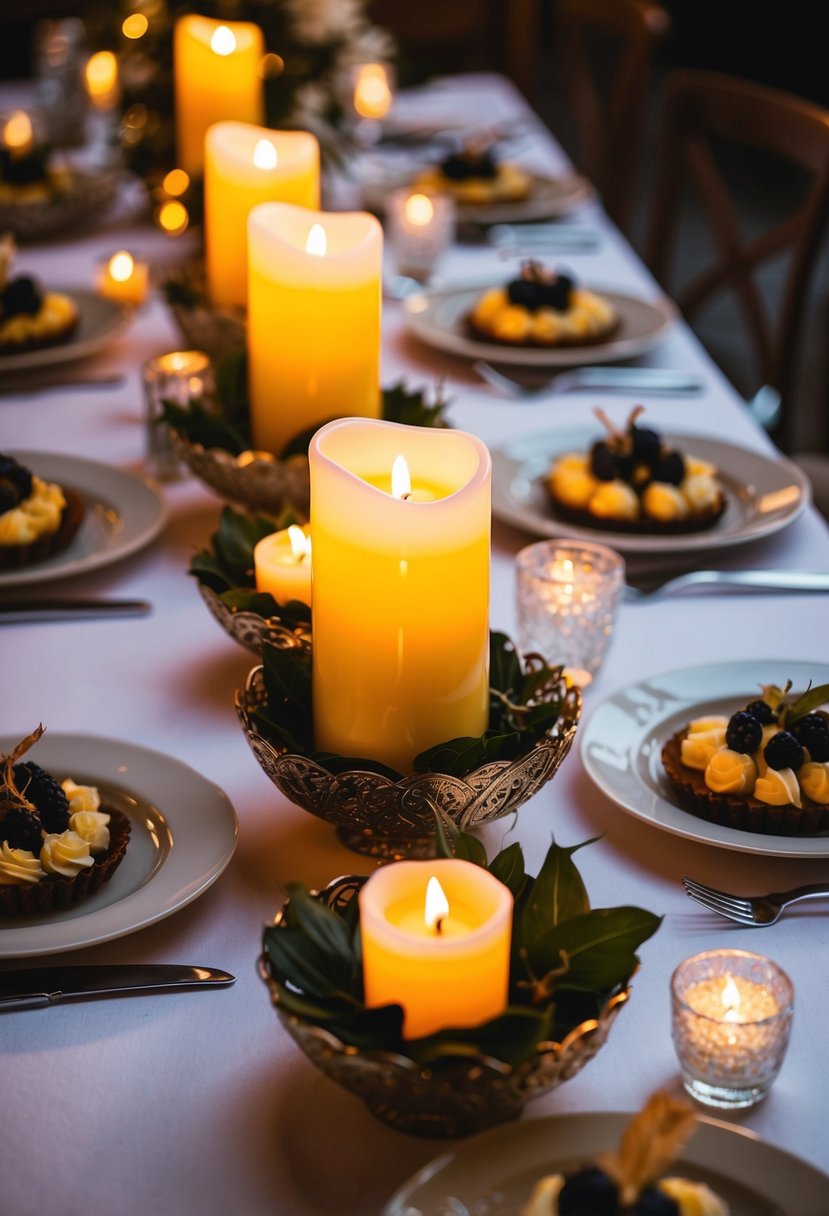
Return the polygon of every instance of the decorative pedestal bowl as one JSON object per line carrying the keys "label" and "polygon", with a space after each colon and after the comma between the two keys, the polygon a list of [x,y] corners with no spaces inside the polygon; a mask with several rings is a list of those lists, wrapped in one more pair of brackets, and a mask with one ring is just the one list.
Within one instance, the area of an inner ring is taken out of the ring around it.
{"label": "decorative pedestal bowl", "polygon": [[164,291],[168,304],[188,348],[206,351],[215,362],[228,353],[243,350],[246,344],[246,314],[241,308],[216,308],[210,303],[207,292],[204,259],[194,259],[171,271],[164,284]]}
{"label": "decorative pedestal bowl", "polygon": [[[321,1026],[283,1008],[279,988],[285,977],[276,974],[270,958],[264,953],[259,958],[259,970],[283,1026],[310,1059],[325,1075],[362,1099],[374,1116],[400,1131],[430,1137],[455,1137],[471,1134],[518,1117],[525,1103],[546,1093],[577,1074],[605,1043],[615,1020],[631,994],[628,985],[609,998],[599,1017],[587,1020],[574,1027],[560,1042],[541,1042],[531,1058],[515,1066],[483,1054],[434,1060],[426,1067],[403,1055],[387,1051],[362,1050],[345,1042]],[[336,879],[321,895],[330,906],[353,897],[357,883],[351,878]],[[274,919],[277,926],[283,923],[287,904]]]}
{"label": "decorative pedestal bowl", "polygon": [[335,826],[341,842],[353,851],[385,859],[435,856],[435,804],[464,832],[515,811],[553,777],[572,746],[581,709],[581,691],[574,686],[564,693],[561,711],[552,729],[512,760],[497,760],[485,764],[462,777],[436,772],[418,773],[396,779],[374,771],[350,770],[333,773],[307,755],[291,754],[262,736],[254,713],[268,704],[262,666],[250,670],[244,690],[237,691],[236,706],[241,725],[257,760],[279,790],[293,803]]}
{"label": "decorative pedestal bowl", "polygon": [[231,638],[257,656],[261,655],[263,644],[269,643],[281,649],[303,649],[311,651],[311,635],[310,624],[299,624],[292,628],[274,617],[265,617],[257,613],[228,608],[215,591],[204,583],[199,582],[198,587],[203,600],[214,618]]}
{"label": "decorative pedestal bowl", "polygon": [[236,455],[222,448],[208,448],[185,437],[181,432],[171,428],[170,433],[174,449],[179,457],[197,477],[224,499],[253,511],[278,516],[287,505],[307,514],[310,494],[308,459],[298,455],[281,460],[262,452],[246,451]]}

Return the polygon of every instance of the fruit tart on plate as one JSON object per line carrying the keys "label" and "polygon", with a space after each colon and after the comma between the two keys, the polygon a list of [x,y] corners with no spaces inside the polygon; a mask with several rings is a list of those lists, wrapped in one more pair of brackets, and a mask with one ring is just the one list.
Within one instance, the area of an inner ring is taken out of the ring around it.
{"label": "fruit tart on plate", "polygon": [[530,196],[533,186],[533,176],[514,162],[498,160],[491,145],[471,141],[459,151],[451,153],[441,161],[422,170],[413,183],[416,188],[451,194],[458,203],[468,205],[523,201]]}
{"label": "fruit tart on plate", "polygon": [[20,464],[14,457],[0,453],[0,571],[17,570],[43,561],[66,548],[74,537],[85,513],[84,503],[80,495],[72,489],[42,479]]}
{"label": "fruit tart on plate", "polygon": [[76,302],[68,294],[45,291],[31,276],[13,276],[11,272],[16,252],[15,241],[7,232],[0,240],[0,365],[3,356],[39,349],[61,343],[71,337],[79,323],[80,313]]}
{"label": "fruit tart on plate", "polygon": [[604,341],[619,326],[618,316],[612,304],[603,296],[577,285],[573,276],[547,268],[537,261],[528,261],[523,264],[519,277],[502,286],[489,289],[475,302],[466,321],[474,337],[498,344],[546,348],[586,346]]}

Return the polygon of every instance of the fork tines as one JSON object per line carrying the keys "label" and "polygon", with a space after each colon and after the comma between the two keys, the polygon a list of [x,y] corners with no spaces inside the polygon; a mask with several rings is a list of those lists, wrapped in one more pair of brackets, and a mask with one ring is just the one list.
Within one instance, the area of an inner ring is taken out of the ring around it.
{"label": "fork tines", "polygon": [[687,876],[683,876],[683,882],[687,895],[703,906],[739,923],[755,924],[755,916],[751,901],[695,881]]}

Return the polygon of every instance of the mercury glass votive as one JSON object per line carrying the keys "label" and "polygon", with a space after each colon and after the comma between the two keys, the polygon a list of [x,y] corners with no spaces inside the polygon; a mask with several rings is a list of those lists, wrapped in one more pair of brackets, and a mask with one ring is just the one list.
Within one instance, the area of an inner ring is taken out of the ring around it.
{"label": "mercury glass votive", "polygon": [[449,195],[432,194],[403,187],[389,194],[386,205],[386,241],[397,274],[421,283],[427,281],[440,258],[452,243],[455,225],[455,208],[453,199]]}
{"label": "mercury glass votive", "polygon": [[734,949],[715,949],[692,956],[677,967],[671,979],[672,1033],[682,1072],[683,1085],[690,1095],[705,1105],[730,1109],[752,1106],[764,1097],[782,1065],[789,1041],[793,1012],[793,986],[787,974],[774,962],[758,954]]}
{"label": "mercury glass votive", "polygon": [[531,545],[520,551],[517,557],[517,635],[522,653],[539,653],[551,664],[563,663],[569,669],[579,669],[589,682],[600,668],[613,630],[615,615],[623,587],[625,567],[622,557],[609,547],[593,543],[551,539]]}
{"label": "mercury glass votive", "polygon": [[202,398],[209,394],[212,384],[212,368],[209,356],[203,351],[191,350],[171,352],[148,360],[143,366],[143,378],[146,412],[148,462],[155,475],[164,480],[171,480],[181,476],[182,466],[172,446],[168,427],[159,422],[165,401],[185,408],[193,398]]}

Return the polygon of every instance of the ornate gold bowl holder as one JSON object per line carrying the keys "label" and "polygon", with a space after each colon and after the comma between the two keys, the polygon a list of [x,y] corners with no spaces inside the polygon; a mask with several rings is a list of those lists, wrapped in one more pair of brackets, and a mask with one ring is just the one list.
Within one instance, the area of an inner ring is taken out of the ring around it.
{"label": "ornate gold bowl holder", "polygon": [[[168,304],[188,349],[204,350],[216,361],[231,352],[242,350],[246,344],[246,313],[240,308],[216,308],[210,303],[207,292],[204,258],[196,258],[171,271],[167,277],[165,288],[174,290],[168,296]],[[176,288],[180,289],[181,299],[175,299]]]}
{"label": "ornate gold bowl holder", "polygon": [[308,461],[305,456],[297,455],[281,461],[267,453],[248,451],[237,456],[223,448],[208,448],[185,437],[182,433],[171,427],[170,432],[174,449],[179,457],[201,481],[227,501],[259,513],[277,516],[288,504],[300,512],[307,512],[310,494]]}
{"label": "ornate gold bowl holder", "polygon": [[256,613],[228,608],[217,593],[205,584],[199,581],[198,586],[203,600],[214,618],[233,639],[257,656],[261,655],[262,645],[267,642],[281,649],[297,648],[311,650],[311,636],[310,623],[290,628],[274,617],[264,617]]}

